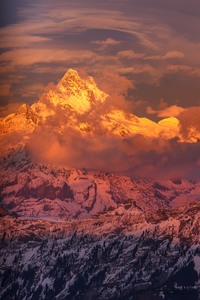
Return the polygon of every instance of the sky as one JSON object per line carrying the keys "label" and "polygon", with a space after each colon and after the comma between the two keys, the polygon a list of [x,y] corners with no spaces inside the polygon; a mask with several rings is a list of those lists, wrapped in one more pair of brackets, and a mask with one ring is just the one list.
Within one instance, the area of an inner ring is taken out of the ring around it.
{"label": "sky", "polygon": [[[104,0],[100,1],[96,0],[33,0],[0,0],[1,7],[0,16],[0,118],[14,112],[21,103],[32,104],[59,81],[69,68],[76,69],[83,77],[87,75],[93,76],[99,88],[109,94],[115,107],[119,107],[121,99],[125,99],[130,113],[156,121],[169,117],[177,117],[180,123],[180,130],[185,138],[191,131],[200,133],[200,36],[199,32],[200,24],[200,0]],[[149,176],[153,174],[159,178],[164,175],[169,178],[176,177],[184,177],[193,179],[200,178],[199,168],[200,164],[200,144],[198,140],[194,143],[181,143],[176,139],[165,141],[159,138],[155,139],[149,139],[137,135],[128,139],[117,140],[113,137],[93,139],[75,139],[74,134],[66,132],[62,143],[58,143],[60,136],[50,134],[41,127],[41,131],[33,139],[32,147],[37,154],[44,150],[46,156],[54,141],[57,146],[53,147],[53,157],[62,157],[61,153],[68,154],[68,161],[77,162],[77,167],[88,167],[92,163],[96,169],[104,167],[111,171],[119,171],[132,176]],[[59,114],[59,119],[67,116]]]}
{"label": "sky", "polygon": [[[43,92],[47,90],[52,83],[56,84],[63,75],[69,68],[73,68],[84,74],[92,75],[100,87],[113,96],[120,93],[130,102],[132,112],[139,116],[146,116],[152,119],[159,118],[163,110],[170,110],[171,106],[182,108],[200,106],[200,36],[199,32],[200,24],[200,0],[114,0],[99,1],[95,0],[56,0],[36,0],[32,1],[22,0],[0,0],[1,5],[0,28],[0,114],[4,115],[13,110],[21,103],[31,104],[37,100]],[[172,115],[177,113],[171,109]]]}

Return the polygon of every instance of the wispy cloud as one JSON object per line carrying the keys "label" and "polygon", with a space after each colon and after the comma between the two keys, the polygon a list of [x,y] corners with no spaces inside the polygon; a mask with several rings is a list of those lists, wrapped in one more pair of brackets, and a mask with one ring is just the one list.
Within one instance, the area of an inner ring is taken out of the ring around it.
{"label": "wispy cloud", "polygon": [[12,67],[13,66],[29,66],[33,64],[40,63],[49,63],[62,62],[64,63],[68,61],[75,60],[78,62],[85,61],[83,60],[93,59],[94,56],[95,58],[95,54],[89,51],[85,50],[86,51],[79,50],[75,51],[71,50],[65,50],[58,48],[51,48],[53,49],[46,48],[42,48],[36,49],[32,48],[26,49],[25,48],[21,49],[8,51],[0,55],[0,60],[1,62],[10,63]]}
{"label": "wispy cloud", "polygon": [[167,69],[168,69],[169,72],[174,73],[184,73],[188,75],[189,76],[196,77],[200,77],[200,68],[198,67],[194,67],[186,65],[168,65]]}
{"label": "wispy cloud", "polygon": [[147,109],[147,113],[151,115],[154,114],[158,116],[160,118],[173,117],[177,117],[180,113],[184,111],[185,109],[176,105],[171,105],[173,106],[166,107],[162,109],[156,110],[151,107],[148,106]]}
{"label": "wispy cloud", "polygon": [[101,50],[105,50],[107,48],[118,45],[122,42],[121,41],[113,39],[114,38],[108,38],[105,40],[101,40],[91,41],[91,43],[96,45],[99,46],[100,51]]}
{"label": "wispy cloud", "polygon": [[135,59],[139,59],[144,58],[145,55],[142,53],[138,53],[130,49],[131,50],[123,50],[118,52],[117,55],[119,58],[130,59],[130,60]]}
{"label": "wispy cloud", "polygon": [[184,57],[184,53],[180,51],[173,50],[171,51],[166,52],[164,55],[157,55],[153,56],[145,57],[145,60],[167,60],[176,59],[180,59]]}
{"label": "wispy cloud", "polygon": [[11,88],[10,84],[0,84],[0,96],[8,96],[10,93]]}

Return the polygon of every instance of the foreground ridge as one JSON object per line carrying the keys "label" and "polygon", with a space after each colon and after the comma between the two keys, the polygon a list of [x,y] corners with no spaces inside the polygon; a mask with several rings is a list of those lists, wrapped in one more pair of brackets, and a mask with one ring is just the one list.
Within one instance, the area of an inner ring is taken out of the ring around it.
{"label": "foreground ridge", "polygon": [[[38,297],[42,299],[97,299],[137,299],[141,293],[149,297],[154,294],[159,300],[159,295],[171,295],[172,299],[178,299],[186,295],[198,300],[199,276],[199,260],[200,256],[199,235],[200,207],[196,203],[186,208],[175,209],[166,216],[162,215],[158,220],[157,214],[147,214],[142,218],[137,210],[128,215],[116,210],[91,219],[79,221],[55,222],[32,220],[23,220],[6,217],[0,220],[0,227],[2,234],[1,264],[5,280],[1,281],[1,290],[0,295],[5,299],[15,299],[17,290],[18,298],[32,299]],[[15,273],[11,277],[10,269],[13,268],[12,263],[14,263]]]}

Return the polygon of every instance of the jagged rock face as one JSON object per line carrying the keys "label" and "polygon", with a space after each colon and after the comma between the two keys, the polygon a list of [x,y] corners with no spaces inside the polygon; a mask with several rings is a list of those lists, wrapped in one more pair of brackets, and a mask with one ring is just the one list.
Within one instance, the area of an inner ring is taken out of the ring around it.
{"label": "jagged rock face", "polygon": [[69,69],[54,89],[49,90],[47,94],[42,96],[38,103],[32,107],[40,113],[43,114],[42,110],[46,109],[47,113],[51,114],[50,110],[54,110],[54,108],[59,107],[63,109],[69,109],[78,114],[82,114],[90,110],[93,106],[97,106],[105,101],[108,96],[107,94],[103,92],[99,89],[94,81],[91,77],[85,80],[81,79],[77,71]]}
{"label": "jagged rock face", "polygon": [[21,188],[19,189],[15,195],[15,197],[20,197],[24,199],[28,199],[32,198],[40,200],[46,198],[50,200],[55,200],[56,198],[65,201],[63,200],[69,199],[73,200],[74,199],[73,192],[70,188],[66,182],[65,181],[62,187],[55,187],[47,182],[43,181],[40,185],[33,187],[29,187],[29,184],[27,183]]}
{"label": "jagged rock face", "polygon": [[161,210],[157,215],[158,222],[162,217],[166,217],[164,209],[180,206],[187,205],[194,201],[199,201],[200,183],[184,180],[180,181],[164,181],[156,182],[152,180],[133,180],[129,177],[100,172],[90,172],[85,170],[58,168],[54,168],[40,164],[29,162],[26,159],[15,165],[5,167],[1,172],[2,179],[1,184],[1,202],[4,207],[15,213],[19,216],[46,217],[53,217],[65,219],[81,218],[87,218],[120,206],[127,211],[131,210],[137,207],[143,212]]}
{"label": "jagged rock face", "polygon": [[[87,100],[90,104],[95,104],[95,102],[98,106],[98,102],[104,102],[108,95],[101,91],[97,86],[93,78],[91,77],[90,77],[85,80],[81,79],[77,71],[73,70],[74,69],[69,69],[68,71],[63,77],[60,81],[57,86],[58,91],[65,94],[69,97],[73,96],[77,98],[77,102],[79,102],[80,103],[73,103],[78,107],[78,111],[80,108],[77,106],[82,104],[80,102],[81,102]],[[84,112],[86,108],[83,107]],[[74,108],[76,107],[71,106]],[[68,101],[68,99],[65,100]]]}
{"label": "jagged rock face", "polygon": [[21,133],[25,135],[28,134],[32,133],[35,128],[39,123],[40,118],[39,117],[27,104],[22,104],[24,105],[21,105],[16,113],[8,116],[5,118],[0,120],[0,128],[1,126],[0,133],[2,135],[14,133]]}
{"label": "jagged rock face", "polygon": [[36,125],[38,125],[39,122],[39,118],[27,104],[22,104],[19,108],[15,115],[16,116],[24,116],[24,118],[28,119],[26,120],[30,120]]}
{"label": "jagged rock face", "polygon": [[0,207],[0,217],[5,217],[3,216],[9,215],[9,214],[8,210],[3,207]]}

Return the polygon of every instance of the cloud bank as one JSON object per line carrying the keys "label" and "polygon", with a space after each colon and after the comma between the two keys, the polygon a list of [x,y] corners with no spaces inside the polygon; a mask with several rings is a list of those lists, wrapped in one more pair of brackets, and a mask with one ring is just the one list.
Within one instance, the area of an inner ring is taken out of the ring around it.
{"label": "cloud bank", "polygon": [[50,129],[43,128],[36,133],[31,139],[29,143],[29,149],[34,158],[39,161],[69,167],[83,168],[91,170],[108,171],[128,175],[134,178],[146,178],[169,179],[181,178],[196,179],[200,179],[200,159],[199,155],[200,151],[200,144],[182,143],[177,143],[177,140],[162,141],[158,139],[149,138],[139,135],[129,138],[120,138],[107,135],[93,136],[87,136],[79,135],[71,130],[67,130],[64,134],[60,135],[54,132]]}
{"label": "cloud bank", "polygon": [[[101,116],[109,112],[109,105],[103,105],[97,107],[86,113],[78,116],[74,113],[58,108],[56,114],[48,118],[45,124],[39,126],[30,139],[28,145],[28,149],[34,159],[41,162],[48,163],[74,168],[83,168],[91,170],[108,171],[128,175],[134,178],[150,178],[165,179],[186,178],[194,180],[200,178],[200,143],[181,143],[177,139],[166,140],[160,137],[156,138],[146,137],[140,134],[129,137],[128,136],[122,137],[114,135],[103,126],[101,122]],[[198,119],[192,120],[193,110],[180,113],[180,120],[182,128],[184,134],[187,134],[187,128],[194,126],[199,126]],[[81,122],[88,123],[88,130],[83,132],[75,129]],[[74,122],[73,127],[66,127],[61,130],[59,129],[72,120]]]}

